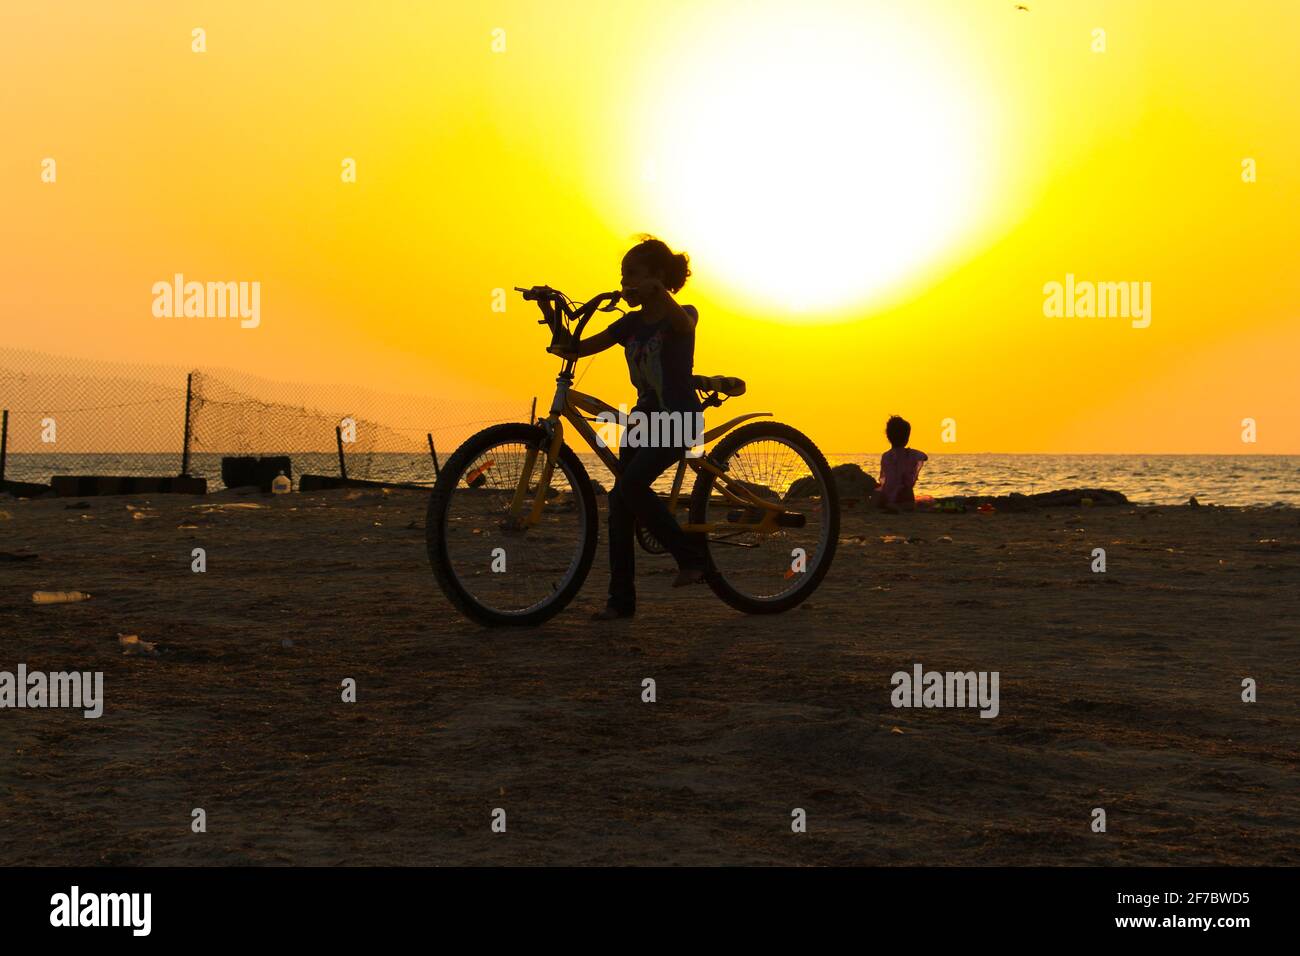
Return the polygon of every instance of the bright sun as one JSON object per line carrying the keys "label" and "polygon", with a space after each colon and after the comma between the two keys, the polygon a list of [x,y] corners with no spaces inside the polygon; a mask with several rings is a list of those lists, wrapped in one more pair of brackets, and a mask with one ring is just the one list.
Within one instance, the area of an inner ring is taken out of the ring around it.
{"label": "bright sun", "polygon": [[788,12],[751,10],[711,31],[693,31],[652,79],[645,101],[665,121],[647,124],[656,133],[639,154],[651,217],[671,241],[687,248],[711,277],[739,299],[806,320],[830,316],[886,298],[954,244],[976,218],[982,197],[985,132],[971,86],[926,36],[888,19],[839,6],[819,18],[801,3]]}

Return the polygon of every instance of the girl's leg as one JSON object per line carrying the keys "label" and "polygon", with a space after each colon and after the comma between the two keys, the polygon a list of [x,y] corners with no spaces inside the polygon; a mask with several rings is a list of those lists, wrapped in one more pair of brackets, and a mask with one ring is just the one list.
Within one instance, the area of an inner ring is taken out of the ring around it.
{"label": "girl's leg", "polygon": [[[610,583],[609,587],[608,606],[622,615],[634,614],[636,601],[634,580],[635,566],[634,513],[625,496],[622,478],[615,482],[608,496]],[[621,447],[619,457],[625,473],[635,456],[637,449]]]}
{"label": "girl's leg", "polygon": [[707,564],[704,549],[686,533],[664,503],[652,489],[652,484],[667,468],[680,460],[684,449],[671,447],[659,448],[637,448],[635,457],[629,462],[615,486],[622,500],[643,525],[673,556],[682,570],[703,570]]}

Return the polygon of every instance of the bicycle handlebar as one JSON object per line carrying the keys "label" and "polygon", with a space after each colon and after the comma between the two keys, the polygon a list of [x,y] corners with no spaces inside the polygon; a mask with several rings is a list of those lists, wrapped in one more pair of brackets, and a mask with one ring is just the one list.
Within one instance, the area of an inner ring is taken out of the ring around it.
{"label": "bicycle handlebar", "polygon": [[[550,348],[554,347],[561,333],[568,333],[573,344],[579,342],[586,324],[596,311],[613,311],[623,294],[619,291],[602,293],[577,306],[564,294],[547,286],[535,286],[530,288],[515,287],[516,291],[522,293],[524,300],[537,302],[543,314],[537,324],[547,324],[552,330],[552,342]],[[571,334],[568,327],[572,322],[573,328]]]}

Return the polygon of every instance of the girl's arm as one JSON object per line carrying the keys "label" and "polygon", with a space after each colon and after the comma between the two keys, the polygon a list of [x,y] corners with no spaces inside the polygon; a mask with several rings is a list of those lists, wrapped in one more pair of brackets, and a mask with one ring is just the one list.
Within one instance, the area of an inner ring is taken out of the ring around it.
{"label": "girl's arm", "polygon": [[575,359],[599,353],[619,343],[617,338],[612,333],[613,323],[612,325],[596,335],[584,339],[578,343],[576,348],[561,346],[548,350],[566,359]]}
{"label": "girl's arm", "polygon": [[599,353],[608,349],[619,343],[611,331],[612,325],[594,336],[586,338],[579,343],[577,356],[583,357]]}

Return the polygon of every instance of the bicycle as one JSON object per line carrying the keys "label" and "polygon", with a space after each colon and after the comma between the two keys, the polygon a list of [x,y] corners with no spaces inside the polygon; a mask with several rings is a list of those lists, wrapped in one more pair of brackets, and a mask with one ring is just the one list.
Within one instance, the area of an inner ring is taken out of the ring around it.
{"label": "bicycle", "polygon": [[[597,493],[583,463],[564,439],[566,421],[617,479],[620,472],[617,453],[595,433],[591,421],[609,422],[618,409],[573,387],[576,360],[564,357],[548,415],[534,422],[493,425],[460,444],[442,468],[427,505],[426,544],[435,579],[454,606],[469,618],[487,626],[541,624],[567,606],[583,585],[594,558],[598,535]],[[746,613],[778,613],[796,607],[816,589],[830,568],[838,540],[839,506],[836,484],[824,456],[802,432],[776,421],[750,421],[772,413],[753,411],[704,431],[698,442],[676,465],[666,503],[679,521],[686,469],[696,473],[682,529],[705,537],[709,559],[708,585],[726,604]],[[553,337],[547,351],[554,354],[580,340],[585,326],[597,311],[619,311],[620,292],[602,293],[580,305],[548,286],[515,289],[538,305]],[[718,407],[747,390],[742,380],[725,376],[695,376],[693,383],[705,408]],[[636,539],[651,554],[664,550],[639,526]],[[721,438],[707,454],[703,447]]]}

